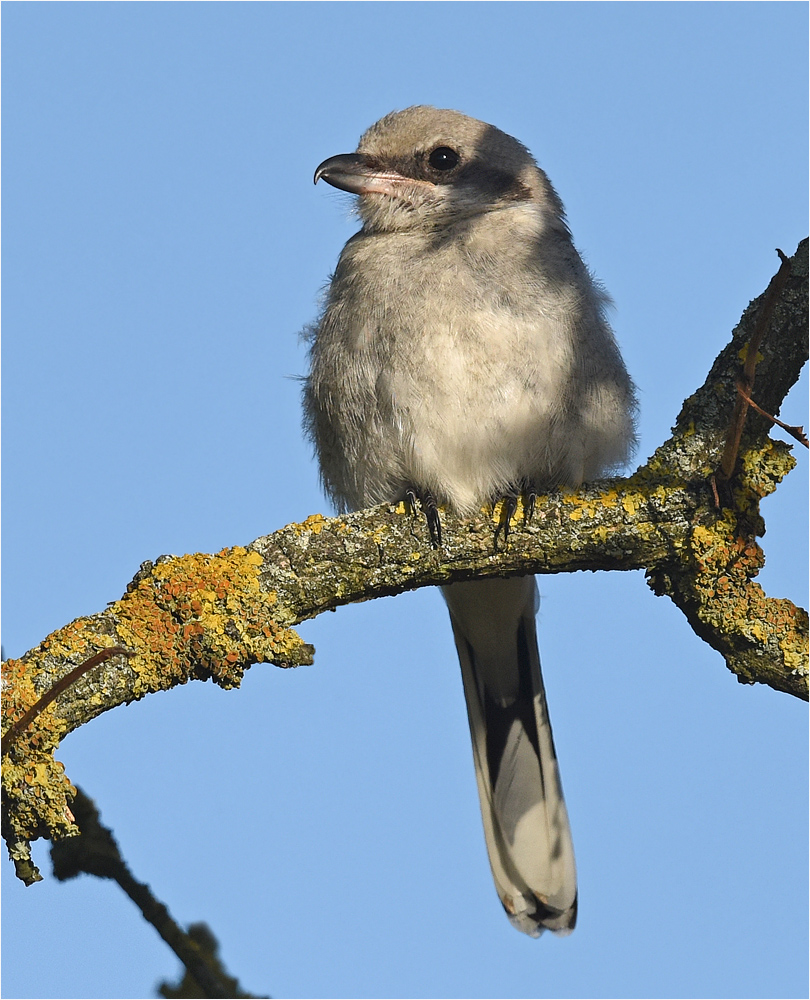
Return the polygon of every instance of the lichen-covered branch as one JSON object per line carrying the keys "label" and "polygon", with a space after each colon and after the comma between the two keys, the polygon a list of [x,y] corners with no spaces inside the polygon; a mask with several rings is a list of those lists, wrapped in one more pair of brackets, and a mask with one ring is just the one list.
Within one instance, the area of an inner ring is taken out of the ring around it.
{"label": "lichen-covered branch", "polygon": [[4,665],[4,734],[64,676],[103,651],[117,646],[127,652],[103,657],[10,740],[3,767],[3,833],[22,879],[36,880],[27,844],[36,837],[60,838],[77,833],[68,804],[74,791],[52,754],[63,736],[107,709],[195,678],[210,678],[226,688],[237,685],[245,669],[257,661],[287,666],[311,662],[313,652],[291,627],[336,606],[429,585],[487,576],[644,568],[655,593],[668,595],[683,611],[695,632],[722,653],[730,669],[745,683],[759,682],[807,699],[807,613],[787,600],[767,597],[753,580],[764,560],[756,538],[765,530],[758,506],[795,464],[789,444],[769,439],[770,420],[750,411],[732,453],[737,456],[730,477],[717,475],[738,395],[737,386],[753,332],[762,333],[751,398],[773,416],[807,360],[807,242],[803,241],[769,299],[763,331],[763,296],[750,304],[703,386],[685,402],[671,437],[633,475],[539,497],[529,524],[518,507],[507,547],[493,542],[501,508],[465,520],[443,511],[443,547],[432,549],[424,519],[403,505],[378,507],[335,519],[316,514],[244,546],[209,555],[168,556],[143,564],[124,596],[97,615],[79,619],[48,636],[37,648]]}

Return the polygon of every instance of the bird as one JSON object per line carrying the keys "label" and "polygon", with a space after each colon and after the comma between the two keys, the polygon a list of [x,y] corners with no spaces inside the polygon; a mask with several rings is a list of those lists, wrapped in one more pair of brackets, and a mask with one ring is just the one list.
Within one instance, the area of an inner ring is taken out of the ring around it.
{"label": "bird", "polygon": [[[521,495],[530,511],[537,494],[575,486],[622,468],[635,445],[636,394],[605,313],[611,302],[575,249],[561,200],[525,145],[494,126],[452,110],[419,105],[385,115],[362,135],[355,152],[328,157],[317,167],[314,177],[354,196],[361,227],[342,250],[317,320],[307,329],[310,368],[303,387],[304,430],[314,446],[324,488],[339,512],[418,499],[427,517],[433,545],[441,545],[441,509],[467,516],[505,499],[508,522]],[[534,576],[461,581],[443,587],[461,668],[486,845],[496,889],[512,925],[530,936],[571,933],[576,923],[578,890],[573,846],[541,674],[535,621],[539,600]]]}

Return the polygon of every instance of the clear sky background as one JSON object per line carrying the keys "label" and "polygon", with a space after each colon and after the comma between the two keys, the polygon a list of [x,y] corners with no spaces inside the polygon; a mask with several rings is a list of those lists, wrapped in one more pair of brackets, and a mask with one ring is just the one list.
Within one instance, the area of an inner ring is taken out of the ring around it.
{"label": "clear sky background", "polygon": [[[355,224],[350,197],[311,180],[319,161],[354,148],[361,131],[386,112],[420,102],[459,109],[515,135],[531,148],[564,199],[577,245],[615,299],[614,327],[641,397],[640,461],[667,437],[683,399],[699,385],[749,300],[762,292],[778,265],[776,246],[791,254],[807,231],[805,3],[7,3],[3,4],[4,534],[5,655],[20,655],[52,630],[119,597],[144,559],[236,545],[327,508],[300,424],[299,382],[308,362],[297,334],[316,314],[320,292]],[[445,608],[431,589],[339,610],[300,629],[317,648],[316,665],[291,671],[256,665],[236,693],[197,683],[109,713],[67,738],[58,755],[71,778],[95,798],[137,877],[148,882],[182,924],[205,919],[221,941],[224,962],[248,990],[278,997],[789,998],[806,996],[806,706],[764,687],[741,687],[670,602],[653,597],[639,572],[541,578],[540,646],[579,865],[580,921],[571,938],[530,940],[509,927],[492,885],[481,828],[461,684]],[[3,861],[3,997],[10,998],[142,998],[179,964],[116,886],[87,877],[62,885],[52,880],[46,844],[35,851],[47,880],[26,890]],[[767,565],[760,578],[770,594],[805,602],[807,453],[797,447],[798,468],[765,507]],[[806,381],[781,411],[789,423],[805,422]]]}

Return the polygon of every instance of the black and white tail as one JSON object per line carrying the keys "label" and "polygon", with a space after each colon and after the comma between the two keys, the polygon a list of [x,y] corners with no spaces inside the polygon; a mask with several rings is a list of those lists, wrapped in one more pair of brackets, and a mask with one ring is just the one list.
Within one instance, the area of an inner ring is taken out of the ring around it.
{"label": "black and white tail", "polygon": [[514,927],[536,938],[547,928],[558,934],[567,934],[576,926],[577,890],[573,846],[561,784],[541,673],[536,634],[537,587],[533,577],[470,581],[442,588],[449,608],[462,671],[485,836],[493,877],[502,903]]}

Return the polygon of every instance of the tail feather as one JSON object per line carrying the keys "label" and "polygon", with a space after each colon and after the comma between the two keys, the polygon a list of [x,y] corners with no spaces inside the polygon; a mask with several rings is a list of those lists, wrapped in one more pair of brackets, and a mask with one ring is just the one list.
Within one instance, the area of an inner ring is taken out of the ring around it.
{"label": "tail feather", "polygon": [[572,931],[576,922],[577,894],[573,847],[559,774],[540,667],[535,626],[537,591],[533,577],[465,582],[442,588],[450,612],[463,678],[484,829],[490,863],[498,893],[514,927],[534,937],[547,928],[561,935]]}

